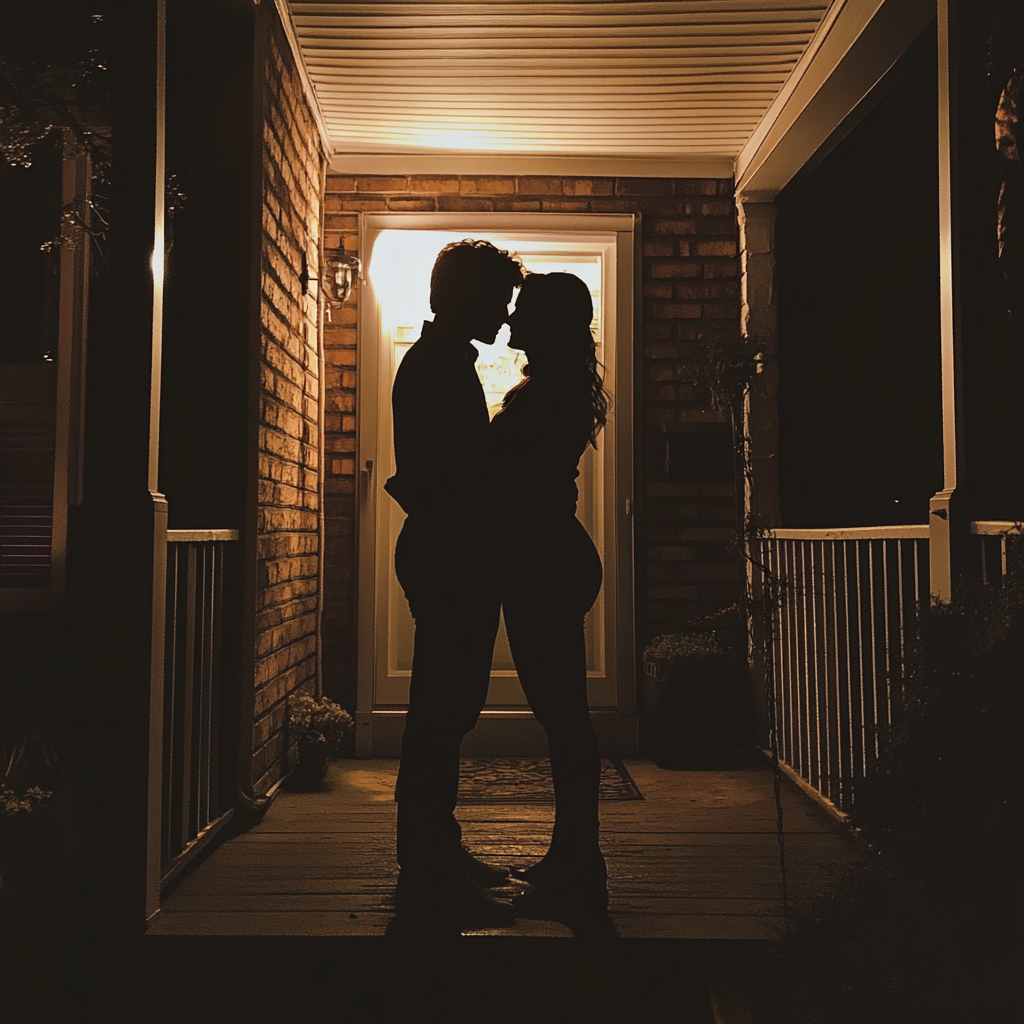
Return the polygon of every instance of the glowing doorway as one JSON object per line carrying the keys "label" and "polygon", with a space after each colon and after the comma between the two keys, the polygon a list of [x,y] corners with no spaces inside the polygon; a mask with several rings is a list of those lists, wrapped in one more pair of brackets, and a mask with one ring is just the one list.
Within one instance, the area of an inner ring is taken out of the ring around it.
{"label": "glowing doorway", "polygon": [[[589,448],[580,466],[578,514],[601,553],[605,571],[605,587],[586,621],[590,705],[619,716],[631,705],[632,687],[623,701],[622,643],[628,643],[628,664],[632,663],[632,632],[622,615],[631,621],[631,594],[620,594],[622,573],[631,584],[631,550],[626,501],[630,477],[628,451],[630,401],[619,393],[631,385],[628,370],[623,374],[618,344],[624,335],[629,355],[629,317],[622,317],[620,231],[538,230],[529,225],[479,223],[480,218],[462,217],[443,226],[433,223],[398,223],[384,215],[364,218],[363,251],[369,253],[367,277],[361,299],[360,348],[360,453],[364,484],[360,500],[360,622],[359,749],[364,755],[393,753],[395,715],[401,716],[407,698],[413,646],[413,622],[393,567],[393,550],[405,516],[381,487],[394,470],[391,428],[390,388],[401,359],[419,336],[422,321],[429,318],[429,275],[436,253],[448,242],[467,237],[484,238],[519,255],[527,269],[537,272],[561,270],[576,274],[590,286],[595,308],[594,332],[613,402],[612,415],[597,452]],[[518,680],[502,627],[495,650],[486,716],[513,726],[517,718],[531,717]],[[507,348],[507,326],[492,347],[479,345],[477,368],[493,416],[507,390],[521,378],[522,354]],[[514,543],[514,538],[494,536],[494,545]],[[539,218],[547,228],[551,218]]]}

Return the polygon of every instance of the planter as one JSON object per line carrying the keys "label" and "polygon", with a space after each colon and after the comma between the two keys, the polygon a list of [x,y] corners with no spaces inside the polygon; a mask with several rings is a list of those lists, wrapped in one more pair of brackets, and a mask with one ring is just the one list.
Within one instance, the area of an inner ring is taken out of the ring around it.
{"label": "planter", "polygon": [[28,812],[0,816],[0,911],[21,905],[40,909],[67,904],[72,890],[72,859],[74,855],[74,838],[70,831],[69,810],[65,801],[58,797]]}
{"label": "planter", "polygon": [[298,785],[310,788],[318,786],[326,776],[330,760],[330,746],[326,738],[320,736],[313,738],[303,736],[298,739],[298,763],[295,774],[295,780]]}
{"label": "planter", "polygon": [[744,658],[730,653],[713,656],[669,659],[647,655],[644,661],[644,699],[647,749],[659,767],[678,769],[715,769],[737,767],[743,764],[752,747],[752,707],[748,665]]}

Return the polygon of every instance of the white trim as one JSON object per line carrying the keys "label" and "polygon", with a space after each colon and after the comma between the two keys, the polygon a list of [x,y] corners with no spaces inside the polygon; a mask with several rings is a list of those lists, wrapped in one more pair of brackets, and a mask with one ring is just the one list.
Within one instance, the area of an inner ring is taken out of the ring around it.
{"label": "white trim", "polygon": [[232,530],[202,529],[204,530],[167,530],[167,543],[194,543],[217,542],[237,542],[239,538],[239,530]]}
{"label": "white trim", "polygon": [[383,153],[334,153],[330,158],[330,171],[336,174],[369,174],[392,175],[424,174],[455,175],[537,175],[575,177],[603,176],[618,177],[721,178],[732,178],[734,161],[730,157],[716,156],[680,158],[634,157],[495,155],[491,154]]}
{"label": "white trim", "polygon": [[929,539],[929,525],[919,525],[882,526],[814,529],[776,529],[767,531],[767,539],[784,540],[835,541],[889,539],[911,540],[916,539]]}
{"label": "white trim", "polygon": [[[460,227],[493,231],[498,230],[518,233],[540,231],[563,232],[570,231],[579,234],[634,231],[638,223],[634,214],[483,212],[386,212],[361,214],[362,231],[374,235],[384,229],[448,230],[454,221]],[[366,262],[370,256],[361,248]]]}
{"label": "white trim", "polygon": [[775,196],[869,94],[935,17],[935,0],[837,0],[823,20],[806,53],[736,159],[734,168],[738,195],[751,198]]}
{"label": "white trim", "polygon": [[803,54],[775,99],[769,107],[735,159],[734,168],[738,182],[772,129],[787,117],[790,125],[806,104],[793,96],[802,85],[801,93],[814,93],[822,81],[820,64],[824,61],[815,62],[820,50],[836,22],[840,13],[851,0],[835,0],[823,18]]}
{"label": "white trim", "polygon": [[[782,774],[818,806],[837,824],[848,825],[849,821],[849,814],[840,809],[805,779],[791,766],[780,758],[778,762],[778,766]],[[761,752],[774,766],[775,760],[772,750],[761,748]]]}
{"label": "white trim", "polygon": [[975,521],[970,524],[970,534],[981,536],[1019,536],[1024,535],[1024,523],[1017,521]]}
{"label": "white trim", "polygon": [[319,100],[311,81],[295,31],[288,0],[274,0],[277,12],[300,76],[304,94],[318,129],[324,154],[329,157],[335,150],[328,131]]}

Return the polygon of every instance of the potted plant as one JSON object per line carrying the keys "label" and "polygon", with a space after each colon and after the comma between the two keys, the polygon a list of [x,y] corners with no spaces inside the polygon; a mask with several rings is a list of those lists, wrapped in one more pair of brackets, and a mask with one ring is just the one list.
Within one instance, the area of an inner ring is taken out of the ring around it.
{"label": "potted plant", "polygon": [[301,785],[314,786],[320,783],[326,775],[330,758],[353,725],[352,717],[335,702],[326,697],[318,699],[303,694],[290,698],[288,708],[290,728],[298,735],[298,764],[295,775],[296,781]]}
{"label": "potted plant", "polygon": [[33,913],[54,911],[65,915],[76,896],[76,886],[80,878],[77,786],[62,762],[51,740],[41,729],[30,729],[14,738],[10,733],[0,745],[0,766],[6,766],[0,778],[0,912],[20,908]]}
{"label": "potted plant", "polygon": [[657,637],[644,653],[646,745],[659,767],[704,769],[741,766],[752,746],[752,703],[746,649],[737,630],[688,630]]}
{"label": "potted plant", "polygon": [[29,786],[19,795],[5,776],[0,778],[0,888],[1,904],[27,899],[39,887],[36,879],[38,863],[37,837],[33,826],[39,815],[38,811],[32,816],[34,809],[45,804],[52,796],[52,792],[43,790],[37,786]]}

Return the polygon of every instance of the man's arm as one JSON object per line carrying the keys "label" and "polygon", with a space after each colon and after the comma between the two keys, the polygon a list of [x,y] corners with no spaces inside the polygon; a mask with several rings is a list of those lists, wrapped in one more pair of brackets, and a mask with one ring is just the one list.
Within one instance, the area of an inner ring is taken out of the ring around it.
{"label": "man's arm", "polygon": [[471,364],[430,358],[431,352],[417,353],[414,346],[399,368],[392,394],[395,451],[397,471],[385,487],[407,513],[454,525],[477,519],[486,507],[487,412],[479,382]]}

